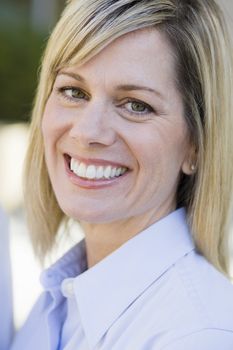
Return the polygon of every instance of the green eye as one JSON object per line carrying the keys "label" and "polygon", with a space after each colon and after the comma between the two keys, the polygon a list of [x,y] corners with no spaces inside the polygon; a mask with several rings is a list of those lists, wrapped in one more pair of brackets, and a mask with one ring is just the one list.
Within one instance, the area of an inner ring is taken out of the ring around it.
{"label": "green eye", "polygon": [[85,93],[81,90],[77,89],[70,89],[70,93],[68,93],[72,96],[71,97],[79,99],[86,99],[87,97]]}
{"label": "green eye", "polygon": [[62,97],[67,99],[72,102],[79,102],[79,100],[88,100],[89,98],[88,94],[84,91],[81,89],[74,87],[62,87],[57,89],[58,92]]}
{"label": "green eye", "polygon": [[131,107],[132,111],[137,112],[141,112],[141,113],[146,111],[147,107],[142,103],[135,101],[136,102],[131,102]]}
{"label": "green eye", "polygon": [[151,106],[144,102],[137,100],[128,100],[124,105],[125,110],[129,113],[133,115],[140,116],[145,116],[149,114],[154,112],[153,108]]}

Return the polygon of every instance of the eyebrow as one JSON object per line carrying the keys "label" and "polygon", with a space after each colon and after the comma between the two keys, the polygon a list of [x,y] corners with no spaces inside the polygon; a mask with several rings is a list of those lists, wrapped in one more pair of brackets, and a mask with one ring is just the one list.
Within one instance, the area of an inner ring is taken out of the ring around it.
{"label": "eyebrow", "polygon": [[83,77],[76,73],[63,71],[61,71],[63,70],[59,71],[57,75],[66,75],[75,79],[76,80],[80,81],[81,82],[85,82],[85,79]]}
{"label": "eyebrow", "polygon": [[[164,100],[164,97],[162,93],[157,90],[151,88],[146,86],[137,85],[131,84],[121,84],[123,85],[118,85],[116,88],[116,90],[121,91],[148,91],[153,93],[157,95],[160,99]],[[86,82],[84,78],[78,74],[73,72],[60,71],[59,73],[58,71],[58,75],[66,75],[73,78],[78,81],[84,83]]]}
{"label": "eyebrow", "polygon": [[115,88],[118,90],[123,91],[135,91],[139,90],[142,91],[142,90],[151,92],[155,94],[161,98],[162,99],[164,99],[164,97],[161,92],[158,91],[154,89],[150,88],[146,86],[136,85],[131,84],[128,84],[124,85],[119,85]]}

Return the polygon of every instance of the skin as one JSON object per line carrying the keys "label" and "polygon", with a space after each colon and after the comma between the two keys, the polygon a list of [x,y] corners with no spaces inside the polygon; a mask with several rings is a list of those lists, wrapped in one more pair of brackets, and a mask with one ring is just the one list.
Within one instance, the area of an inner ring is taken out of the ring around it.
{"label": "skin", "polygon": [[[46,161],[52,185],[60,207],[69,216],[80,222],[85,232],[87,252],[88,266],[92,266],[150,225],[176,209],[176,192],[181,172],[190,175],[192,151],[186,123],[183,114],[183,105],[181,97],[175,85],[175,64],[170,46],[159,31],[144,29],[120,37],[83,65],[64,68],[58,74],[51,94],[47,102],[42,123]],[[83,159],[89,164],[98,161],[116,162],[125,166],[129,169],[125,175],[112,182],[110,186],[94,188],[80,186],[67,171],[64,159],[64,154]],[[132,89],[132,84],[138,88]]]}

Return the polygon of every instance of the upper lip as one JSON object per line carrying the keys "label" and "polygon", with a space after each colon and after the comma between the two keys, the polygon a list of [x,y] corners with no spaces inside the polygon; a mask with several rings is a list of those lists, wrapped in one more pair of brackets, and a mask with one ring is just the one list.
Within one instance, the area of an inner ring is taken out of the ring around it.
{"label": "upper lip", "polygon": [[82,162],[87,165],[106,166],[119,167],[123,167],[128,169],[130,168],[126,165],[122,163],[117,162],[104,159],[96,158],[85,158],[75,155],[66,153],[65,156],[71,158],[72,158],[80,162]]}

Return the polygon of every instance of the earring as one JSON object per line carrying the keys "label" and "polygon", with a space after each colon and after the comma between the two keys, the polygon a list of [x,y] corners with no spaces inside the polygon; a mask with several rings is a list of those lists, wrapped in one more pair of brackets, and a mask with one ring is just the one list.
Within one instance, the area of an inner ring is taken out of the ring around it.
{"label": "earring", "polygon": [[195,165],[193,164],[191,164],[191,170],[194,171],[195,169]]}

